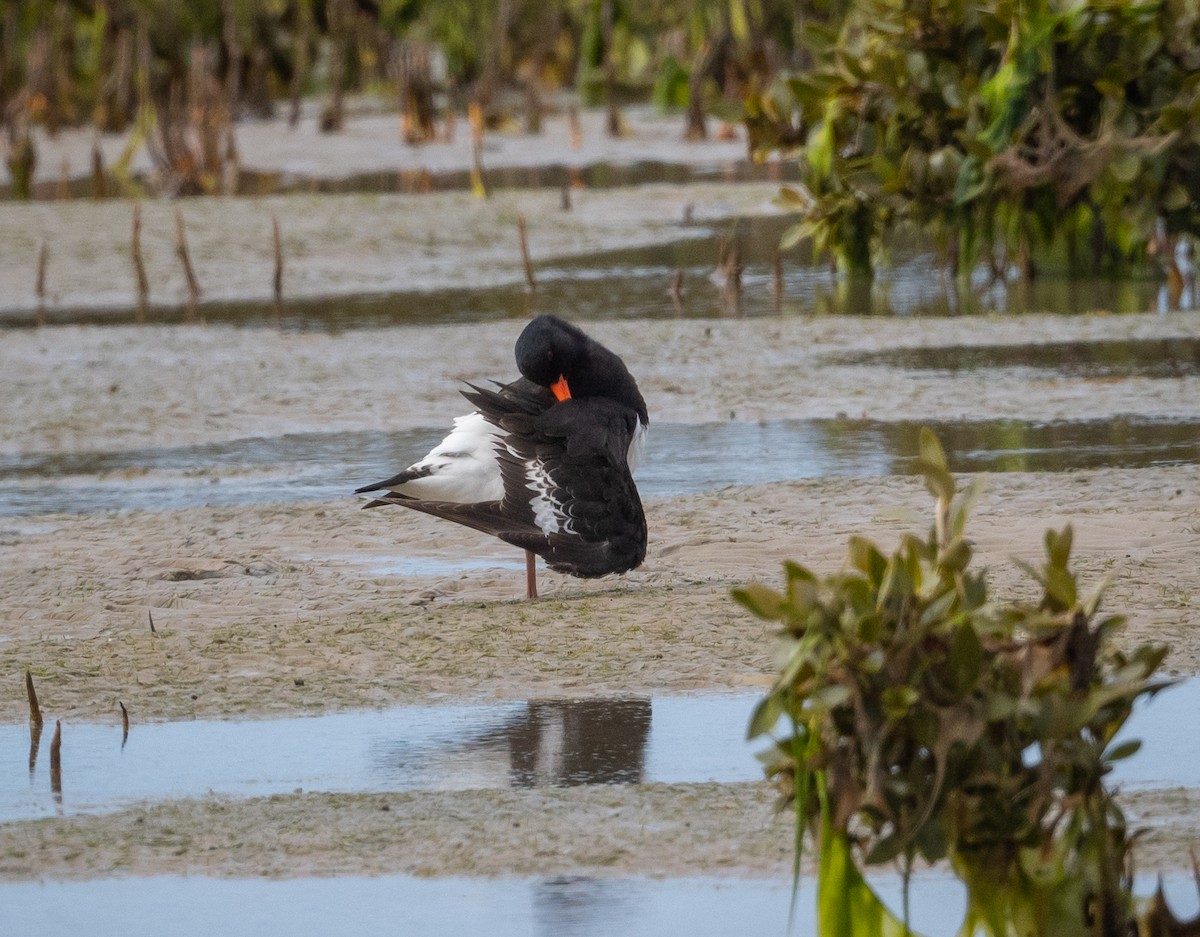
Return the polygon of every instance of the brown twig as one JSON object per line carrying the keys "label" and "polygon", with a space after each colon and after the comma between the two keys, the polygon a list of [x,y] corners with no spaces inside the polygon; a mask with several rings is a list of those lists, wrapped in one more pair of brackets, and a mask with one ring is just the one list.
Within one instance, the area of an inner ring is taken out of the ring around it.
{"label": "brown twig", "polygon": [[36,727],[40,730],[44,722],[43,714],[40,708],[32,676],[30,671],[26,668],[25,676],[27,695],[30,713],[30,721],[31,725]]}
{"label": "brown twig", "polygon": [[122,717],[122,727],[123,731],[122,744],[123,748],[128,738],[130,727],[130,723],[128,711],[125,705],[122,701],[118,701]]}
{"label": "brown twig", "polygon": [[568,110],[568,116],[570,140],[571,149],[578,150],[582,147],[582,128],[578,109],[575,105],[571,105]]}
{"label": "brown twig", "polygon": [[180,208],[176,208],[175,216],[176,222],[176,251],[183,265],[189,291],[188,312],[189,320],[193,317],[201,292],[189,255],[183,218]]}
{"label": "brown twig", "polygon": [[36,770],[36,764],[40,747],[40,741],[43,730],[43,724],[30,725],[29,775],[31,783],[34,778]]}
{"label": "brown twig", "polygon": [[38,258],[37,270],[35,288],[35,293],[39,307],[44,303],[45,299],[46,275],[48,263],[48,246],[47,241],[43,240],[40,247]]}
{"label": "brown twig", "polygon": [[237,146],[234,128],[231,124],[226,130],[226,145],[224,157],[225,183],[226,194],[237,195],[240,187],[240,153]]}
{"label": "brown twig", "polygon": [[776,313],[780,313],[782,309],[782,300],[784,284],[782,256],[782,251],[776,250],[774,254],[773,263],[773,281],[775,305]]}
{"label": "brown twig", "polygon": [[153,619],[152,612],[148,609],[149,625],[151,634],[155,634],[156,630],[155,625]]}
{"label": "brown twig", "polygon": [[57,800],[61,800],[62,787],[61,776],[61,720],[56,720],[55,730],[50,749],[50,780],[51,790]]}
{"label": "brown twig", "polygon": [[60,172],[56,189],[56,199],[61,200],[66,200],[70,198],[70,162],[68,156],[64,155],[60,164]]}
{"label": "brown twig", "polygon": [[275,315],[277,320],[281,317],[282,308],[283,256],[282,251],[280,227],[276,215],[272,213],[272,230],[274,257],[273,290]]}
{"label": "brown twig", "polygon": [[530,291],[536,290],[536,282],[528,247],[526,223],[523,214],[518,214],[517,220],[520,244],[527,287]]}
{"label": "brown twig", "polygon": [[103,156],[98,144],[94,144],[91,157],[91,168],[93,199],[104,199],[107,195],[107,187],[104,167]]}
{"label": "brown twig", "polygon": [[148,279],[143,260],[141,246],[141,213],[140,202],[135,202],[133,206],[131,240],[131,252],[135,269],[137,293],[137,322],[143,322],[148,304],[149,292]]}

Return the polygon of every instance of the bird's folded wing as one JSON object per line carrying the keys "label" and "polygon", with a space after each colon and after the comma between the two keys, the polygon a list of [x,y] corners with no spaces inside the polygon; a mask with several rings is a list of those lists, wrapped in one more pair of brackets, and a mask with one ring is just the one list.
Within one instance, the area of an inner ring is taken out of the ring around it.
{"label": "bird's folded wing", "polygon": [[523,382],[493,390],[474,387],[464,395],[505,435],[496,451],[504,486],[502,501],[466,504],[387,497],[380,499],[460,523],[542,556],[551,568],[579,576],[599,576],[631,570],[644,560],[647,537],[643,509],[625,457],[638,421],[633,410],[602,398],[570,399],[557,404],[539,387]]}

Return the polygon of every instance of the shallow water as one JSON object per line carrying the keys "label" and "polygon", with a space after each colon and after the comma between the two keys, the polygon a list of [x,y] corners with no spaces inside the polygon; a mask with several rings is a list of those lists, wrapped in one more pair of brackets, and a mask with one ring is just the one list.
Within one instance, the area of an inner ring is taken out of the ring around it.
{"label": "shallow water", "polygon": [[[260,437],[191,446],[54,454],[29,453],[0,458],[0,518],[56,511],[172,510],[195,506],[350,500],[354,488],[382,478],[428,451],[444,434],[438,429],[397,432],[339,432]],[[915,471],[920,423],[860,420],[778,420],[755,423],[655,424],[636,480],[645,498],[670,497],[739,484],[756,484],[808,478],[909,474]],[[1050,422],[1010,420],[932,422],[956,471],[1055,471],[1107,467],[1137,467],[1200,462],[1200,421],[1117,419]]]}
{"label": "shallow water", "polygon": [[764,746],[745,742],[745,729],[755,697],[729,696],[517,701],[475,705],[429,705],[263,720],[204,720],[138,725],[136,719],[124,744],[121,725],[69,724],[63,726],[61,804],[51,795],[48,760],[49,730],[43,735],[34,772],[29,773],[29,732],[26,726],[0,726],[0,820],[111,809],[142,800],[216,794],[246,797],[305,791],[369,792],[702,781],[747,781],[762,777],[753,753]]}
{"label": "shallow water", "polygon": [[908,348],[830,357],[833,362],[856,365],[880,364],[910,370],[957,372],[994,368],[1022,368],[1052,371],[1057,374],[1090,379],[1140,377],[1162,379],[1200,375],[1200,338],[1185,338],[1042,342],[1035,344]]}
{"label": "shallow water", "polygon": [[[700,877],[661,879],[573,876],[510,879],[420,878],[403,876],[231,880],[200,877],[161,876],[145,878],[0,885],[0,895],[12,933],[54,937],[213,937],[252,937],[281,933],[336,935],[349,934],[458,935],[481,934],[497,937],[720,937],[745,934],[815,936],[815,880],[804,879],[796,897],[794,926],[787,928],[792,896],[791,881]],[[956,878],[924,872],[912,879],[910,927],[927,937],[950,937],[957,932],[965,909],[965,892]],[[1190,876],[1178,873],[1163,876],[1162,885],[1170,906],[1179,918],[1197,912],[1196,887]],[[894,912],[901,909],[901,882],[897,875],[871,875],[871,885]],[[1159,882],[1144,873],[1135,879],[1135,895],[1150,895]]]}
{"label": "shallow water", "polygon": [[[597,162],[575,167],[562,164],[522,167],[485,167],[485,180],[491,190],[581,187],[592,189],[608,189],[648,184],[711,181],[733,182],[791,180],[799,177],[795,163],[758,163],[743,159],[704,163],[675,163],[658,160],[632,160],[621,162]],[[440,191],[470,191],[473,186],[471,170],[431,172],[423,170],[401,169],[354,173],[343,177],[316,177],[297,172],[241,169],[238,175],[237,196],[258,196],[294,193],[412,193]],[[90,176],[69,180],[64,188],[60,180],[44,180],[33,183],[30,194],[35,201],[56,201],[64,194],[71,198],[94,198],[95,185]],[[110,197],[121,197],[122,188],[110,179],[106,189]],[[0,199],[11,199],[11,186],[0,184]]]}
{"label": "shallow water", "polygon": [[[634,160],[626,162],[602,162],[573,167],[562,164],[522,167],[484,167],[484,178],[490,190],[580,187],[590,189],[609,189],[649,184],[715,181],[733,182],[793,180],[800,176],[796,164],[760,163],[744,160],[689,164],[650,160]],[[403,193],[429,191],[472,191],[472,171],[465,170],[432,172],[406,170],[358,173],[342,178],[312,178],[284,172],[246,171],[240,173],[238,194],[250,196],[294,192],[317,193]]]}
{"label": "shallow water", "polygon": [[[1171,303],[1157,279],[1081,278],[1046,275],[1031,284],[976,282],[965,286],[942,278],[935,254],[920,247],[901,243],[893,249],[891,263],[873,282],[851,281],[831,276],[827,262],[815,262],[807,247],[790,250],[781,261],[781,292],[775,291],[775,257],[781,236],[796,219],[777,214],[703,225],[679,218],[677,236],[668,243],[603,251],[557,261],[533,260],[538,288],[530,293],[523,280],[491,287],[448,286],[444,289],[286,300],[281,316],[270,301],[210,301],[198,306],[198,317],[209,324],[332,331],[411,324],[427,325],[528,318],[533,312],[553,312],[583,321],[619,318],[707,318],[832,315],[875,316],[946,316],[1038,312],[1076,314],[1104,310],[1116,313],[1194,307],[1190,293]],[[127,324],[137,321],[134,307],[47,308],[41,315],[35,309],[0,313],[0,328],[72,323]],[[731,289],[717,271],[724,242],[736,245],[742,268],[739,289]],[[186,311],[179,306],[150,308],[147,322],[183,323]],[[682,292],[678,303],[672,298],[671,285],[682,274]]]}
{"label": "shallow water", "polygon": [[[271,881],[166,876],[149,878],[0,885],[0,897],[13,933],[55,937],[156,937],[167,932],[174,937],[251,937],[280,933],[321,934],[490,935],[494,937],[729,937],[740,934],[786,935],[791,894],[791,882],[708,878],[666,879],[569,877],[495,880],[454,878],[356,877]],[[923,876],[914,887],[913,925],[931,936],[952,933],[965,905],[961,886],[947,876]],[[798,894],[795,936],[811,934],[815,887],[807,881]],[[896,876],[881,876],[876,884],[884,898],[899,906],[899,882]]]}
{"label": "shallow water", "polygon": [[[42,740],[31,772],[28,726],[0,726],[0,822],[69,813],[105,811],[141,801],[218,794],[245,798],[303,791],[376,792],[650,783],[743,782],[763,777],[755,754],[768,746],[763,741],[747,742],[744,734],[758,694],[673,697],[519,701],[473,705],[424,705],[303,717],[244,720],[208,720],[138,724],[136,712],[127,739],[119,725],[69,724],[63,725],[61,797],[51,791],[47,736]],[[1200,740],[1191,729],[1192,719],[1172,716],[1200,710],[1200,679],[1191,679],[1139,706],[1122,734],[1145,743],[1135,757],[1117,763],[1110,781],[1136,788],[1195,786],[1200,759]]]}

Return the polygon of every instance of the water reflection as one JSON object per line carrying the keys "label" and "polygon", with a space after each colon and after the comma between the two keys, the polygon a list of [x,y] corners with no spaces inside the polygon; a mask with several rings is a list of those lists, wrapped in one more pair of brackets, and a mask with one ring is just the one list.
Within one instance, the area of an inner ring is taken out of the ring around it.
{"label": "water reflection", "polygon": [[507,777],[510,787],[569,786],[588,784],[640,783],[644,778],[645,750],[650,731],[652,706],[649,699],[529,701],[523,711],[494,726],[451,739],[432,750],[427,743],[398,745],[377,756],[384,770],[401,774],[414,783],[419,776],[433,777],[461,769],[498,779]]}
{"label": "water reflection", "polygon": [[651,723],[651,703],[649,699],[617,699],[613,700],[549,701],[531,701],[522,715],[497,728],[481,733],[473,739],[448,748],[470,753],[473,757],[498,756],[507,760],[512,787],[569,786],[588,784],[638,783],[643,780],[645,751]]}
{"label": "water reflection", "polygon": [[565,876],[535,882],[531,885],[533,933],[539,935],[574,935],[578,937],[634,933],[641,918],[645,916],[645,896],[628,887],[628,883],[618,879],[604,879],[585,876]]}
{"label": "water reflection", "polygon": [[[786,420],[692,424],[657,423],[638,474],[639,489],[647,498],[680,496],[737,484],[758,484],[807,478],[915,473],[920,426],[929,424],[938,432],[952,464],[957,471],[1055,471],[1200,462],[1200,420],[1162,420],[1116,417],[1109,419],[1052,422],[1015,420],[954,421]],[[438,441],[443,432],[429,429],[388,433],[374,431],[294,434],[186,446],[95,452],[13,455],[0,457],[0,518],[61,511],[174,510],[203,505],[264,504],[346,500],[363,479],[377,476],[379,465],[403,464]]]}

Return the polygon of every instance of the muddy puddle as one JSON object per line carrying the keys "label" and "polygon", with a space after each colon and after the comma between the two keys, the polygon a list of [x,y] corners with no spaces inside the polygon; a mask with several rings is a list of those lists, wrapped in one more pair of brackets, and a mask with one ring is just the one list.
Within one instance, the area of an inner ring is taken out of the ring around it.
{"label": "muddy puddle", "polygon": [[[32,753],[27,725],[0,726],[0,822],[54,815],[106,811],[144,801],[209,795],[258,797],[302,791],[346,793],[467,790],[603,784],[741,783],[763,777],[755,754],[767,745],[744,739],[757,694],[676,697],[517,701],[474,705],[427,705],[302,717],[247,720],[207,720],[138,724],[136,712],[127,737],[121,725],[68,724],[63,727],[60,784],[53,784],[46,737]],[[1166,690],[1139,707],[1121,735],[1144,742],[1136,756],[1118,763],[1110,779],[1128,788],[1190,787],[1197,784],[1200,742],[1189,728],[1200,705],[1200,679],[1192,679]]]}
{"label": "muddy puddle", "polygon": [[[447,286],[441,289],[305,299],[286,298],[281,310],[266,301],[212,301],[199,304],[195,318],[209,324],[331,331],[410,324],[423,325],[521,319],[535,312],[566,313],[578,320],[622,318],[704,318],[829,315],[880,316],[944,316],[1035,313],[1081,314],[1101,310],[1117,313],[1194,308],[1191,294],[1170,299],[1157,279],[1060,278],[1047,274],[1030,285],[981,281],[966,285],[942,278],[936,254],[919,246],[900,244],[893,248],[891,263],[874,281],[849,281],[831,276],[827,262],[816,262],[807,247],[787,252],[777,270],[775,261],[780,238],[796,219],[779,215],[732,219],[722,223],[692,223],[685,215],[678,220],[678,235],[665,243],[595,252],[582,257],[534,261],[537,287],[531,292],[522,280],[490,287]],[[133,307],[65,307],[5,312],[0,323],[10,327],[63,324],[126,324],[141,320]],[[144,314],[147,322],[180,323],[190,320],[182,306],[153,306]],[[735,256],[742,270],[735,289],[719,268],[723,257]]]}
{"label": "muddy puddle", "polygon": [[[0,458],[0,517],[62,511],[173,510],[202,505],[232,505],[350,499],[352,490],[416,459],[443,437],[439,429],[395,432],[339,432],[260,437],[191,446],[54,454],[25,453]],[[774,420],[776,421],[654,425],[638,475],[639,489],[647,499],[708,491],[735,484],[757,484],[806,478],[908,474],[915,470],[920,424],[858,420]],[[1122,418],[1053,422],[1011,420],[931,422],[957,471],[1058,471],[1105,467],[1139,467],[1200,462],[1200,422]]]}

